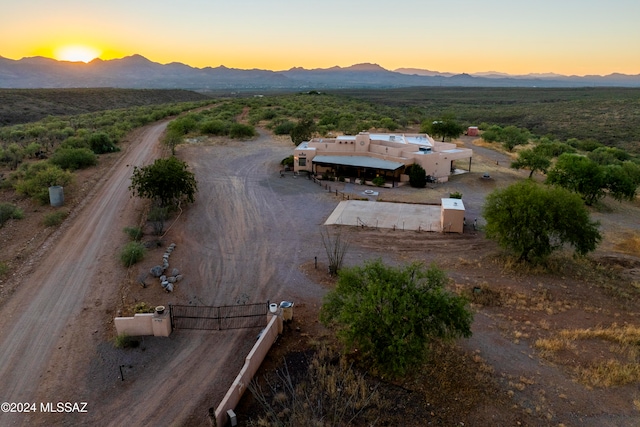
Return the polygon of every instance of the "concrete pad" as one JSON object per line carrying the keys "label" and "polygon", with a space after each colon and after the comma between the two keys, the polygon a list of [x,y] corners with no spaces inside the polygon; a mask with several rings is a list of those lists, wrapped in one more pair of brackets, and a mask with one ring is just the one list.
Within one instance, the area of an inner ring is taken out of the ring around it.
{"label": "concrete pad", "polygon": [[325,225],[344,225],[399,229],[404,230],[415,230],[441,232],[441,205],[425,205],[397,203],[350,200],[348,201],[341,201],[325,222]]}

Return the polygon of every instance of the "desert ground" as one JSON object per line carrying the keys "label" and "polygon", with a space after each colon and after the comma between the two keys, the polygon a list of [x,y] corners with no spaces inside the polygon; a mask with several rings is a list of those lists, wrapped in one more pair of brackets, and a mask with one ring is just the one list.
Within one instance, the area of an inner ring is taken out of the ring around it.
{"label": "desert ground", "polygon": [[[144,260],[127,270],[122,267],[116,255],[127,240],[123,227],[145,225],[147,243],[159,240],[142,221],[147,204],[130,196],[128,185],[132,167],[149,164],[162,153],[158,142],[166,121],[134,132],[124,144],[121,152],[102,156],[98,167],[81,173],[65,203],[69,218],[57,229],[42,227],[42,217],[55,208],[35,205],[27,199],[9,199],[24,208],[26,219],[9,221],[0,231],[0,238],[11,257],[12,271],[0,287],[0,376],[3,380],[2,402],[87,402],[86,413],[0,413],[1,425],[208,425],[207,408],[216,407],[241,366],[259,331],[176,331],[168,338],[143,337],[136,349],[115,349],[113,316],[131,314],[136,304],[152,306],[173,304],[224,305],[286,300],[295,301],[294,319],[277,342],[259,375],[266,375],[288,355],[309,349],[312,342],[331,336],[316,319],[323,296],[334,282],[326,273],[326,255],[320,236],[323,224],[340,199],[310,180],[288,174],[281,179],[279,162],[293,151],[291,142],[262,130],[257,138],[247,141],[212,138],[195,139],[178,147],[177,155],[194,170],[199,187],[195,202],[168,221],[158,246],[150,248]],[[560,330],[638,324],[639,253],[625,253],[618,245],[627,236],[638,234],[639,200],[632,203],[607,202],[592,215],[601,222],[605,240],[588,262],[559,257],[558,272],[513,267],[480,231],[470,228],[462,235],[366,228],[342,228],[352,244],[344,263],[352,266],[376,257],[395,264],[417,260],[440,265],[451,277],[451,290],[469,295],[475,314],[473,337],[449,348],[442,363],[407,382],[384,382],[394,406],[394,414],[380,423],[412,425],[506,425],[633,426],[640,424],[638,383],[608,387],[581,381],[575,369],[603,360],[624,358],[612,343],[597,339],[586,340],[549,357],[535,346],[536,339],[555,336]],[[507,156],[477,145],[471,137],[457,141],[475,149],[472,172],[422,190],[405,187],[381,190],[377,200],[430,203],[459,190],[470,218],[479,218],[485,194],[527,175],[510,169]],[[162,253],[170,243],[177,243],[170,262],[186,277],[168,294],[146,272],[162,260]],[[256,410],[248,397],[238,411],[244,421]],[[334,182],[334,188],[358,193],[363,189]],[[492,179],[480,178],[488,171]]]}

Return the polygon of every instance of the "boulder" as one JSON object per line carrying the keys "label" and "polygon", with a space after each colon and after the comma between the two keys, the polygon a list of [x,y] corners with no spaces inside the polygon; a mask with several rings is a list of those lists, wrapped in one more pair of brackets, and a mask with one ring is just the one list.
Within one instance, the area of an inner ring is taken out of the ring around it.
{"label": "boulder", "polygon": [[157,265],[150,269],[150,274],[155,277],[160,277],[162,274],[163,270],[161,266]]}

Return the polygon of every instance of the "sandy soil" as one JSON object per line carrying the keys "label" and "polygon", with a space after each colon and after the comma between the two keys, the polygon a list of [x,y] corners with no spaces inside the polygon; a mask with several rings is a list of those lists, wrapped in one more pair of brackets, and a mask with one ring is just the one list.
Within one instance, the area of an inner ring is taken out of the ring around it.
{"label": "sandy soil", "polygon": [[[252,141],[204,139],[179,147],[177,155],[191,165],[200,186],[196,202],[176,217],[161,240],[161,247],[149,251],[143,262],[124,272],[115,254],[126,241],[122,228],[139,224],[145,204],[129,197],[128,181],[133,165],[149,164],[159,154],[157,140],[165,124],[158,124],[141,130],[111,164],[106,160],[89,186],[78,185],[78,194],[89,195],[74,202],[69,220],[56,232],[44,231],[41,226],[19,232],[22,223],[13,220],[7,230],[21,254],[11,261],[22,265],[3,285],[0,324],[0,376],[3,380],[2,402],[87,402],[87,414],[0,414],[1,425],[207,425],[207,409],[217,405],[239,369],[258,332],[254,330],[214,332],[177,330],[169,339],[145,337],[136,349],[116,350],[111,342],[114,334],[112,319],[118,313],[129,314],[132,306],[143,301],[152,307],[171,303],[217,305],[287,300],[295,301],[295,321],[277,343],[266,370],[289,352],[306,348],[310,341],[327,334],[316,318],[321,299],[331,285],[322,268],[326,257],[319,235],[323,223],[339,200],[309,179],[279,176],[279,161],[291,153],[291,142],[262,133]],[[345,259],[348,266],[376,257],[395,263],[416,260],[439,263],[451,275],[453,289],[465,293],[477,285],[499,294],[500,305],[477,303],[473,338],[459,343],[460,357],[472,360],[469,365],[485,373],[478,383],[484,397],[443,405],[434,396],[431,407],[414,414],[418,426],[424,421],[448,425],[453,421],[471,425],[551,425],[632,426],[640,422],[633,400],[638,398],[635,386],[591,390],[573,380],[571,359],[552,363],[539,357],[533,347],[536,338],[563,328],[638,322],[638,302],[631,278],[619,284],[631,297],[624,297],[570,273],[563,277],[540,274],[525,275],[502,267],[495,257],[497,247],[472,230],[462,236],[356,228],[345,230],[353,244]],[[462,191],[469,218],[479,217],[484,194],[519,178],[525,174],[510,169],[504,155],[479,149],[471,167],[474,172],[419,192],[411,188],[381,189],[379,200],[434,202],[454,191]],[[171,295],[164,292],[157,282],[147,277],[144,289],[137,281],[154,265],[160,263],[164,248],[174,241],[177,245],[170,262],[186,276]],[[627,233],[638,230],[637,204],[611,204],[608,212],[596,213],[607,233]],[[623,256],[610,251],[616,246],[608,240],[593,256],[629,275],[640,267],[637,256]],[[399,384],[400,388],[428,393],[428,384]],[[491,180],[480,179],[483,171],[491,171]],[[317,257],[320,269],[313,268]]]}

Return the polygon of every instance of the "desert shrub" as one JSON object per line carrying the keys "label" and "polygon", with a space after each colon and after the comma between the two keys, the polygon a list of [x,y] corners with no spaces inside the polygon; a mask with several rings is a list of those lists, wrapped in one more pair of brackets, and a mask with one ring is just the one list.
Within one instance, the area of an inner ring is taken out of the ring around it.
{"label": "desert shrub", "polygon": [[154,206],[149,212],[147,216],[147,220],[152,222],[154,234],[158,236],[162,234],[164,229],[164,222],[168,219],[169,215],[169,208],[167,207]]}
{"label": "desert shrub", "polygon": [[134,241],[140,241],[144,234],[142,228],[138,227],[125,227],[123,231],[127,234],[130,239]]}
{"label": "desert shrub", "polygon": [[89,144],[86,139],[80,137],[74,136],[73,136],[64,140],[60,145],[61,148],[89,148]]}
{"label": "desert shrub", "polygon": [[25,151],[19,144],[15,143],[11,143],[2,151],[2,155],[0,158],[0,162],[7,164],[14,171],[22,161],[25,155]]}
{"label": "desert shrub", "polygon": [[48,188],[51,186],[65,186],[71,183],[73,179],[73,173],[66,171],[57,166],[46,162],[40,162],[29,165],[24,165],[25,167],[19,171],[15,185],[15,189],[17,193],[34,198],[44,205],[49,202],[49,192]]}
{"label": "desert shrub", "polygon": [[133,308],[133,312],[136,313],[153,313],[155,309],[145,302],[138,302]]}
{"label": "desert shrub", "polygon": [[376,176],[372,181],[373,184],[379,187],[383,186],[386,182],[385,178],[381,176]]}
{"label": "desert shrub", "polygon": [[297,124],[289,120],[287,120],[280,123],[274,127],[274,134],[279,135],[289,135],[292,130],[296,125]]}
{"label": "desert shrub", "polygon": [[291,155],[282,160],[281,163],[282,166],[294,166],[294,157],[295,156]]}
{"label": "desert shrub", "polygon": [[256,135],[255,127],[249,125],[245,125],[240,123],[234,123],[230,126],[229,133],[230,138],[250,138]]}
{"label": "desert shrub", "polygon": [[122,349],[127,348],[134,348],[138,347],[139,343],[139,341],[128,335],[124,333],[116,336],[114,342],[115,347],[118,348]]}
{"label": "desert shrub", "polygon": [[393,119],[388,117],[383,117],[385,118],[380,119],[379,124],[381,128],[385,128],[389,130],[390,131],[394,131],[399,128],[399,125]]}
{"label": "desert shrub", "polygon": [[53,212],[46,215],[43,222],[45,226],[49,227],[52,226],[57,226],[61,224],[68,215],[68,211],[64,210],[58,210],[60,211]]}
{"label": "desert shrub", "polygon": [[452,198],[458,199],[462,199],[462,193],[458,192],[454,192],[450,193],[449,197]]}
{"label": "desert shrub", "polygon": [[188,114],[188,115],[181,117],[175,119],[168,124],[168,130],[172,130],[185,135],[192,131],[196,130],[198,126],[198,122],[196,114]]}
{"label": "desert shrub", "polygon": [[473,315],[464,297],[449,292],[445,289],[448,279],[445,272],[434,265],[427,268],[418,262],[399,267],[387,266],[380,260],[366,262],[363,266],[343,268],[339,271],[337,285],[324,298],[319,319],[326,325],[335,329],[337,337],[347,349],[358,348],[358,357],[374,371],[393,376],[402,376],[426,362],[430,343],[450,341],[460,337],[470,337]]}
{"label": "desert shrub", "polygon": [[8,273],[9,269],[9,265],[5,262],[0,262],[0,276],[3,276]]}
{"label": "desert shrub", "polygon": [[37,154],[41,152],[42,148],[42,147],[39,143],[35,142],[30,142],[24,149],[24,154],[30,158],[34,158],[38,155]]}
{"label": "desert shrub", "polygon": [[4,226],[4,223],[10,219],[20,219],[24,218],[24,214],[22,210],[15,205],[8,203],[0,203],[0,227]]}
{"label": "desert shrub", "polygon": [[265,389],[255,381],[249,383],[248,388],[262,409],[262,414],[253,414],[257,418],[250,420],[249,425],[256,426],[276,425],[281,426],[324,426],[375,425],[379,414],[390,406],[390,402],[367,380],[367,376],[354,368],[345,357],[334,353],[323,344],[308,362],[306,371],[297,375],[290,373],[287,365],[282,369],[277,371],[277,376],[267,378]]}
{"label": "desert shrub", "polygon": [[145,246],[138,242],[134,241],[126,244],[122,249],[120,253],[120,259],[125,267],[129,267],[133,265],[142,260],[146,252]]}
{"label": "desert shrub", "polygon": [[74,170],[86,168],[97,164],[97,158],[95,153],[91,150],[87,148],[60,148],[54,152],[49,161],[53,164],[58,166],[63,169],[68,170]]}
{"label": "desert shrub", "polygon": [[115,146],[112,140],[107,133],[101,132],[92,134],[89,138],[89,145],[92,151],[96,154],[102,154],[106,153],[119,151],[119,148]]}
{"label": "desert shrub", "polygon": [[209,135],[222,136],[229,134],[229,123],[221,120],[213,120],[208,120],[204,121],[200,124],[199,129],[201,133]]}
{"label": "desert shrub", "polygon": [[596,150],[597,148],[604,147],[603,144],[593,140],[580,140],[576,138],[571,138],[567,140],[567,144],[579,150],[589,152]]}
{"label": "desert shrub", "polygon": [[493,125],[488,128],[485,129],[481,136],[482,139],[487,142],[496,142],[500,140],[500,134],[503,128],[497,125]]}

